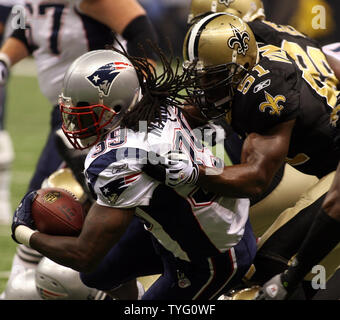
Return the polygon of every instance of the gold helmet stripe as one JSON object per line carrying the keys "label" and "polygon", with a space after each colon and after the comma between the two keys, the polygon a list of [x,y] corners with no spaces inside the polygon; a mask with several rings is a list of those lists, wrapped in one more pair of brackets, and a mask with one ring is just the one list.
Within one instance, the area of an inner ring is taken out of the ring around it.
{"label": "gold helmet stripe", "polygon": [[187,56],[189,60],[189,61],[193,61],[196,58],[198,58],[198,48],[200,36],[202,31],[208,23],[216,17],[219,16],[227,14],[225,13],[214,13],[216,14],[211,14],[203,18],[197,23],[194,25],[190,33],[190,35],[187,39],[187,46],[186,44],[187,52]]}

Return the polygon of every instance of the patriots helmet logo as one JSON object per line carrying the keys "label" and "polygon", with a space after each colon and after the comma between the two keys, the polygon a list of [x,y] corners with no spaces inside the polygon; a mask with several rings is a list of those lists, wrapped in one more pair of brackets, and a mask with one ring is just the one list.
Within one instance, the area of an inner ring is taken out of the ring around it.
{"label": "patriots helmet logo", "polygon": [[105,65],[104,65],[98,69],[89,76],[88,75],[87,80],[103,94],[103,95],[108,96],[112,84],[115,79],[119,74],[120,72],[128,67],[132,67],[132,65],[124,62],[113,62]]}
{"label": "patriots helmet logo", "polygon": [[237,50],[238,54],[242,54],[245,55],[249,48],[248,43],[247,45],[246,41],[250,41],[250,36],[247,31],[242,32],[236,27],[231,24],[230,25],[234,34],[234,36],[229,39],[228,44],[230,48],[235,49],[236,44],[238,46]]}

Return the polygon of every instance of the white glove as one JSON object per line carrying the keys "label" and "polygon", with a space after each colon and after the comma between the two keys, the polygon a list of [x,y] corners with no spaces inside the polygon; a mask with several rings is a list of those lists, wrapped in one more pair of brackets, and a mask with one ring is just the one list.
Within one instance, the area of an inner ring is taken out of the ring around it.
{"label": "white glove", "polygon": [[186,184],[195,184],[197,180],[198,176],[198,166],[192,162],[188,155],[181,152],[173,151],[168,153],[165,157],[167,161],[166,176],[165,184],[171,187],[175,187]]}
{"label": "white glove", "polygon": [[[143,171],[153,178],[159,181],[164,183],[168,186],[173,187],[177,187],[186,184],[195,184],[198,178],[199,169],[197,165],[184,153],[179,151],[171,151],[164,155],[165,156],[160,156],[149,152],[148,157],[148,163],[143,166]],[[152,161],[156,159],[159,161]]]}
{"label": "white glove", "polygon": [[255,298],[255,300],[286,300],[288,293],[286,289],[284,287],[281,280],[281,274],[278,274],[272,278],[263,285],[258,294]]}

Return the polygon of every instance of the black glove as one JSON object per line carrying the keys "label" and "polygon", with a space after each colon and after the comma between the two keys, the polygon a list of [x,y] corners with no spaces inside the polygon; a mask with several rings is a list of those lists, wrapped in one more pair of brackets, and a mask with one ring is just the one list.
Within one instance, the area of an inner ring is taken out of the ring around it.
{"label": "black glove", "polygon": [[35,224],[31,214],[31,209],[32,203],[37,194],[36,191],[31,191],[25,195],[21,202],[15,211],[13,217],[12,225],[11,227],[13,240],[19,243],[15,237],[15,230],[18,226],[23,225],[33,230],[35,229]]}

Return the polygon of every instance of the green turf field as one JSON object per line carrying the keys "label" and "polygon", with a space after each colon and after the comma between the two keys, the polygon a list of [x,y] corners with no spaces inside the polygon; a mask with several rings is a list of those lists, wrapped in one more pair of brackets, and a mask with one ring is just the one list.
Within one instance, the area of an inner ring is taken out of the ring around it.
{"label": "green turf field", "polygon": [[[12,170],[11,197],[12,208],[15,208],[18,204],[25,192],[29,181],[33,173],[38,157],[46,139],[49,126],[49,121],[50,105],[40,92],[37,80],[34,76],[28,76],[12,75],[9,84],[7,93],[8,97],[7,104],[6,119],[7,129],[11,136],[15,152],[15,158]],[[0,226],[0,291],[1,293],[6,283],[6,271],[10,270],[13,255],[15,251],[16,245],[10,236],[10,226]]]}

